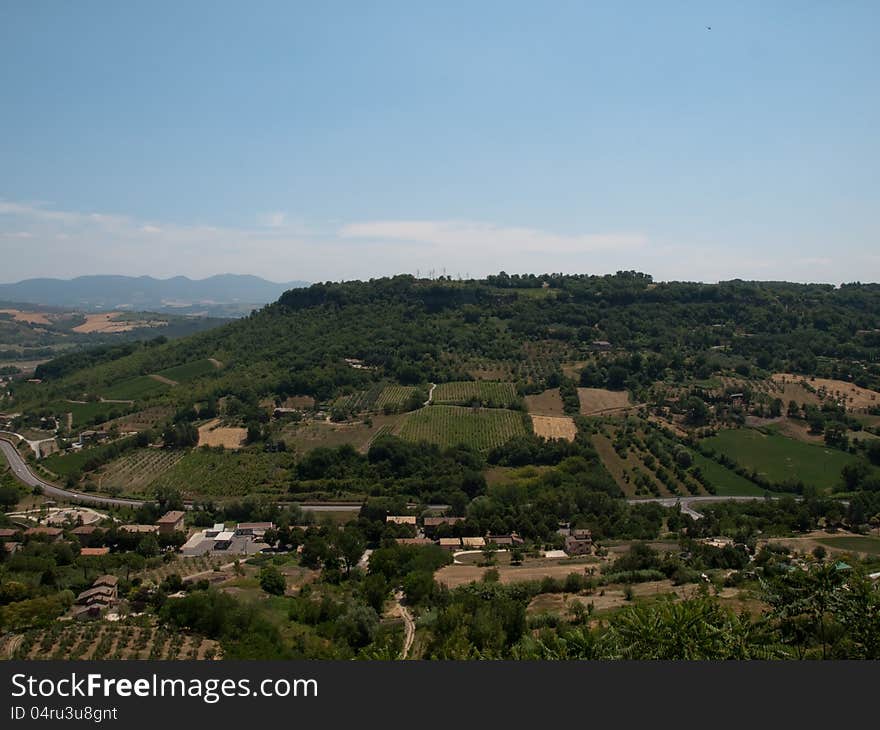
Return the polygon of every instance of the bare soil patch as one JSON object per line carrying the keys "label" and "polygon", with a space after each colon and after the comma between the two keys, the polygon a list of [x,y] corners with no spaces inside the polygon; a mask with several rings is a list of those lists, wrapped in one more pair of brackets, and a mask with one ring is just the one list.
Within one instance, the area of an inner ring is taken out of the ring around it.
{"label": "bare soil patch", "polygon": [[173,380],[157,374],[149,374],[148,377],[161,383],[171,386],[177,386],[179,383]]}
{"label": "bare soil patch", "polygon": [[580,414],[585,415],[593,415],[611,412],[627,408],[631,406],[628,391],[614,391],[596,388],[577,388],[580,404]]}
{"label": "bare soil patch", "polygon": [[524,400],[529,414],[541,416],[556,416],[561,417],[565,415],[563,404],[559,388],[545,390],[542,394],[525,396]]}
{"label": "bare soil patch", "polygon": [[311,396],[303,396],[293,396],[289,397],[283,402],[282,407],[286,408],[311,409],[315,407],[315,399]]}
{"label": "bare soil patch", "polygon": [[[611,610],[620,608],[633,603],[626,600],[623,586],[611,585],[596,591],[592,595],[558,593],[537,595],[529,604],[527,611],[531,615],[546,613],[565,614],[573,603],[578,602],[586,607],[592,603],[595,611]],[[665,595],[673,595],[676,600],[681,600],[697,590],[695,585],[674,586],[669,579],[635,584],[631,586],[635,599],[654,598]]]}
{"label": "bare soil patch", "polygon": [[[519,566],[503,565],[495,566],[499,573],[501,583],[510,583],[535,580],[539,580],[547,576],[555,578],[564,578],[571,573],[585,574],[586,569],[598,566],[594,558],[592,563],[575,559],[571,561],[547,560],[534,560]],[[457,565],[453,564],[444,567],[435,573],[435,580],[451,588],[480,580],[489,568],[473,565]]]}
{"label": "bare soil patch", "polygon": [[220,419],[214,419],[199,427],[199,446],[222,446],[229,449],[237,449],[241,447],[247,435],[247,429],[239,427],[225,427],[218,425],[221,423]]}
{"label": "bare soil patch", "polygon": [[774,381],[783,383],[806,384],[817,392],[812,394],[817,404],[822,399],[828,399],[845,404],[846,410],[855,410],[866,409],[880,404],[880,393],[867,389],[845,381],[823,378],[811,378],[785,373],[779,373],[772,376]]}
{"label": "bare soil patch", "polygon": [[0,314],[7,314],[12,316],[15,321],[24,322],[30,324],[42,324],[49,325],[52,323],[46,313],[19,310],[15,309],[0,309]]}

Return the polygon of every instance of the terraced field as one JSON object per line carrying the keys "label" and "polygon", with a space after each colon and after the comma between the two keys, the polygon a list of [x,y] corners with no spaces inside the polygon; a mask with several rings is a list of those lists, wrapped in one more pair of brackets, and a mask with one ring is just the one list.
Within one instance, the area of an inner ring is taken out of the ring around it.
{"label": "terraced field", "polygon": [[426,407],[406,415],[398,431],[398,436],[411,441],[427,441],[445,447],[466,443],[481,451],[487,451],[516,436],[525,435],[527,431],[521,413],[503,409],[470,408],[455,406],[434,405]]}
{"label": "terraced field", "polygon": [[517,398],[516,391],[512,383],[502,382],[476,381],[458,381],[438,384],[433,395],[433,402],[440,404],[451,404],[462,405],[477,402],[495,407],[505,407],[514,403]]}
{"label": "terraced field", "polygon": [[162,449],[145,448],[136,450],[106,465],[95,473],[94,479],[100,490],[119,489],[130,494],[148,494],[150,485],[164,474],[183,458],[185,452]]}

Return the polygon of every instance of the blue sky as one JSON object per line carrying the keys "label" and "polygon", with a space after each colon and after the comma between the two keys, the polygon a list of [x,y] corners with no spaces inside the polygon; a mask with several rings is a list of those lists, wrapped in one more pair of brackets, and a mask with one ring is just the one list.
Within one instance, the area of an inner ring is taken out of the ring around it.
{"label": "blue sky", "polygon": [[0,280],[99,273],[204,276],[222,272],[251,273],[275,280],[360,278],[405,272],[483,275],[492,272],[603,272],[636,268],[662,279],[720,280],[734,277],[828,282],[880,280],[880,45],[877,40],[880,4],[873,2],[357,2],[0,2]]}

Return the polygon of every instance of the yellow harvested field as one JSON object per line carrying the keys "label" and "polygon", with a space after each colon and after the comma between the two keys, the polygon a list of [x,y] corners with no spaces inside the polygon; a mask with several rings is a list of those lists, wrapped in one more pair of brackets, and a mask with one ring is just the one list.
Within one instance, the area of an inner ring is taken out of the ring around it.
{"label": "yellow harvested field", "polygon": [[51,324],[51,321],[45,313],[25,311],[14,309],[0,309],[0,314],[7,314],[12,316],[15,321],[25,322],[31,324]]}
{"label": "yellow harvested field", "polygon": [[116,311],[111,313],[88,314],[84,315],[86,319],[84,323],[73,328],[74,332],[85,334],[98,332],[103,333],[122,332],[134,330],[134,325],[130,322],[125,321],[121,322],[115,320],[122,314]]}
{"label": "yellow harvested field", "polygon": [[626,408],[631,406],[628,391],[614,391],[597,388],[577,388],[580,404],[580,414],[585,415],[594,415]]}
{"label": "yellow harvested field", "polygon": [[229,449],[237,449],[241,447],[247,435],[247,429],[238,427],[224,427],[220,426],[220,419],[214,419],[199,427],[199,446],[222,446]]}
{"label": "yellow harvested field", "polygon": [[777,373],[772,376],[774,382],[788,384],[804,384],[815,390],[817,399],[828,400],[844,403],[847,410],[866,409],[880,404],[880,393],[861,387],[849,382],[824,378],[799,376],[787,373]]}
{"label": "yellow harvested field", "polygon": [[529,414],[545,416],[564,416],[564,409],[559,388],[545,390],[541,394],[525,396],[524,400]]}
{"label": "yellow harvested field", "polygon": [[552,416],[548,416],[532,415],[531,417],[534,433],[539,436],[550,439],[564,439],[568,441],[574,441],[577,431],[576,427],[572,418],[563,416],[556,417]]}

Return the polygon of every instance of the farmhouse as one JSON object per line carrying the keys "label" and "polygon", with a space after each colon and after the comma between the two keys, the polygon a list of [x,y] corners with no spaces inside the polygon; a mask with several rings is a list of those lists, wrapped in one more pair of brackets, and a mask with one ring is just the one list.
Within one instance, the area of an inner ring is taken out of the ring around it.
{"label": "farmhouse", "polygon": [[603,351],[607,351],[613,348],[610,342],[605,340],[594,340],[591,344],[592,350]]}
{"label": "farmhouse", "polygon": [[71,530],[71,533],[77,538],[81,545],[87,545],[92,540],[99,528],[94,525],[82,525]]}
{"label": "farmhouse", "polygon": [[0,528],[0,540],[7,541],[14,541],[20,539],[20,530],[13,528]]}
{"label": "farmhouse", "polygon": [[440,538],[438,542],[439,546],[444,549],[451,550],[456,550],[460,549],[461,545],[461,538]]}
{"label": "farmhouse", "polygon": [[96,557],[108,555],[110,551],[110,547],[82,547],[80,550],[80,556],[85,557]]}
{"label": "farmhouse", "polygon": [[497,535],[487,534],[485,540],[487,544],[493,544],[500,547],[510,547],[523,544],[524,540],[516,533],[510,534],[501,534]]}
{"label": "farmhouse", "polygon": [[127,524],[119,527],[119,531],[137,534],[142,534],[159,533],[159,525]]}
{"label": "farmhouse", "polygon": [[184,529],[184,522],[185,512],[181,511],[169,511],[156,522],[159,528],[159,533],[165,535],[169,535]]}
{"label": "farmhouse", "polygon": [[71,610],[72,617],[77,619],[96,618],[100,616],[103,610],[108,608],[118,601],[118,579],[111,575],[102,575],[94,581],[91,588],[80,593],[76,598],[75,605]]}
{"label": "farmhouse", "polygon": [[592,552],[593,544],[591,531],[586,529],[571,529],[565,539],[565,552],[569,555],[587,555]]}
{"label": "farmhouse", "polygon": [[416,525],[416,516],[402,515],[386,515],[386,523]]}
{"label": "farmhouse", "polygon": [[433,540],[426,538],[396,538],[395,543],[401,545],[409,545],[420,546],[431,545],[435,544]]}
{"label": "farmhouse", "polygon": [[478,537],[462,537],[461,542],[464,549],[480,549],[486,546],[486,540],[482,537],[476,536]]}
{"label": "farmhouse", "polygon": [[240,523],[235,527],[235,536],[251,536],[262,539],[265,535],[266,531],[275,529],[274,522],[247,522]]}
{"label": "farmhouse", "polygon": [[425,517],[423,522],[425,534],[430,534],[437,530],[436,529],[442,525],[453,525],[463,521],[464,517]]}
{"label": "farmhouse", "polygon": [[62,529],[53,527],[44,527],[40,526],[27,529],[24,533],[25,537],[43,539],[53,542],[60,540],[63,534]]}

